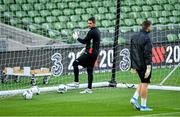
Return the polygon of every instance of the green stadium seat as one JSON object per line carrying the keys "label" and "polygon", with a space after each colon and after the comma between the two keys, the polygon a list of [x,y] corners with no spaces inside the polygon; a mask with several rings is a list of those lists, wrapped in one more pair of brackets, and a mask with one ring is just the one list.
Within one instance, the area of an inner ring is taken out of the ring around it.
{"label": "green stadium seat", "polygon": [[62,10],[66,8],[68,8],[68,4],[64,2],[60,2],[62,3],[57,3],[57,7],[58,9],[62,9]]}
{"label": "green stadium seat", "polygon": [[40,13],[42,17],[50,16],[51,14],[52,13],[48,10],[41,10]]}
{"label": "green stadium seat", "polygon": [[90,17],[92,15],[86,14],[85,14],[81,16],[82,18],[82,20],[87,21]]}
{"label": "green stadium seat", "polygon": [[98,11],[94,8],[87,8],[86,11],[88,14],[96,14],[97,12]]}
{"label": "green stadium seat", "polygon": [[108,9],[104,7],[99,7],[98,9],[98,13],[99,13],[103,14],[108,12]]}
{"label": "green stadium seat", "polygon": [[10,20],[10,24],[14,26],[18,26],[19,23],[20,25],[21,21],[17,18],[11,18]]}
{"label": "green stadium seat", "polygon": [[178,0],[168,0],[169,5],[170,4],[173,4],[178,3]]}
{"label": "green stadium seat", "polygon": [[104,20],[101,22],[102,26],[106,28],[107,27],[109,27],[113,25],[112,22],[113,21],[108,20]]}
{"label": "green stadium seat", "polygon": [[150,6],[142,6],[143,11],[152,11],[152,7]]}
{"label": "green stadium seat", "polygon": [[38,0],[27,0],[27,3],[33,3],[31,4],[38,3]]}
{"label": "green stadium seat", "polygon": [[169,0],[156,0],[159,5],[166,4],[168,1]]}
{"label": "green stadium seat", "polygon": [[110,7],[115,6],[115,3],[111,1],[108,0],[104,1],[105,0],[101,1],[103,2],[103,6],[106,7]]}
{"label": "green stadium seat", "polygon": [[74,10],[70,9],[64,9],[64,11],[63,11],[65,16],[70,15],[74,15]]}
{"label": "green stadium seat", "polygon": [[102,2],[104,1],[94,1],[90,3],[92,4],[91,5],[94,7],[101,7],[102,6]]}
{"label": "green stadium seat", "polygon": [[[39,0],[39,3],[48,3],[52,0]],[[53,0],[53,1],[54,1],[55,0]]]}
{"label": "green stadium seat", "polygon": [[138,25],[141,25],[145,19],[141,18],[137,18],[136,21]]}
{"label": "green stadium seat", "polygon": [[40,15],[38,11],[28,11],[28,15],[31,17],[35,17]]}
{"label": "green stadium seat", "polygon": [[79,7],[79,4],[76,2],[69,2],[69,8],[72,9]]}
{"label": "green stadium seat", "polygon": [[50,30],[49,29],[48,34],[50,38],[54,38],[58,35],[59,35],[57,31],[54,30]]}
{"label": "green stadium seat", "polygon": [[131,31],[131,28],[127,27],[121,27],[120,30],[120,32],[125,33]]}
{"label": "green stadium seat", "polygon": [[61,1],[59,0],[54,0],[50,2],[58,3]]}
{"label": "green stadium seat", "polygon": [[131,11],[130,7],[124,6],[122,8],[121,6],[121,11],[127,13],[125,12],[130,12]]}
{"label": "green stadium seat", "polygon": [[167,38],[169,42],[176,41],[178,38],[176,34],[169,34],[168,33]]}
{"label": "green stadium seat", "polygon": [[57,23],[53,23],[53,27],[57,30],[65,29],[66,28],[66,24],[63,22],[55,22]]}
{"label": "green stadium seat", "polygon": [[134,31],[132,32],[139,32],[141,30],[141,26],[134,26],[132,30]]}
{"label": "green stadium seat", "polygon": [[88,2],[83,2],[83,1],[79,3],[82,8],[87,8],[91,7],[91,4]]}
{"label": "green stadium seat", "polygon": [[[110,19],[111,20],[117,18],[115,17],[115,14],[110,14],[110,13],[105,14],[105,17],[106,19]],[[102,16],[104,16],[103,14],[101,14]],[[100,14],[99,15],[100,15]]]}
{"label": "green stadium seat", "polygon": [[8,12],[4,12],[4,16],[10,18],[15,16],[14,12],[12,12],[6,11]]}
{"label": "green stadium seat", "polygon": [[31,24],[33,21],[33,19],[29,17],[24,17],[26,18],[22,18],[22,22],[26,24]]}
{"label": "green stadium seat", "polygon": [[153,10],[158,11],[163,10],[163,7],[160,5],[156,5],[152,6],[153,8]]}
{"label": "green stadium seat", "polygon": [[130,12],[129,15],[130,18],[133,19],[140,17],[140,16],[139,12]]}
{"label": "green stadium seat", "polygon": [[155,0],[145,0],[147,5],[153,5],[157,4],[157,1]]}
{"label": "green stadium seat", "polygon": [[11,12],[12,11],[16,11],[21,10],[21,6],[18,4],[14,4],[10,5]]}
{"label": "green stadium seat", "polygon": [[109,10],[111,13],[116,13],[116,7],[110,7]]}
{"label": "green stadium seat", "polygon": [[127,27],[128,26],[132,26],[136,24],[134,19],[125,19],[124,21]]}
{"label": "green stadium seat", "polygon": [[175,4],[175,9],[180,11],[180,2],[179,4]]}
{"label": "green stadium seat", "polygon": [[173,16],[180,16],[180,12],[175,10],[173,11],[172,12]]}
{"label": "green stadium seat", "polygon": [[120,26],[125,26],[124,20],[120,20]]}
{"label": "green stadium seat", "polygon": [[120,14],[120,19],[122,19],[129,18],[129,14],[123,13]]}
{"label": "green stadium seat", "polygon": [[152,17],[152,16],[151,12],[142,12],[139,14],[143,17],[141,18],[147,18]]}
{"label": "green stadium seat", "polygon": [[20,4],[27,3],[26,0],[16,0],[16,4]]}
{"label": "green stadium seat", "polygon": [[125,5],[129,6],[134,5],[135,5],[135,1],[133,0],[126,0],[124,1]]}
{"label": "green stadium seat", "polygon": [[51,23],[42,23],[42,28],[46,30],[49,30],[53,28],[51,27],[53,27]]}
{"label": "green stadium seat", "polygon": [[15,0],[3,0],[4,4],[14,4],[15,2]]}
{"label": "green stadium seat", "polygon": [[67,24],[66,24],[68,29],[72,29],[76,27],[77,23],[73,22],[67,22]]}
{"label": "green stadium seat", "polygon": [[96,14],[93,16],[97,19],[95,20],[101,20],[106,19],[106,16],[103,14]]}
{"label": "green stadium seat", "polygon": [[46,3],[46,9],[50,9],[48,10],[53,9],[57,8],[55,3]]}
{"label": "green stadium seat", "polygon": [[24,11],[16,11],[16,16],[20,18],[28,16],[26,15],[28,14]]}
{"label": "green stadium seat", "polygon": [[35,11],[36,10],[41,10],[45,9],[45,5],[40,3],[36,4],[34,4]]}
{"label": "green stadium seat", "polygon": [[60,22],[65,22],[69,21],[69,17],[65,16],[59,16],[58,19]]}
{"label": "green stadium seat", "polygon": [[84,10],[80,8],[76,9],[75,10],[75,14],[81,15],[85,13],[85,10]]}
{"label": "green stadium seat", "polygon": [[175,23],[175,24],[180,22],[180,17],[169,17],[171,23]]}
{"label": "green stadium seat", "polygon": [[78,23],[79,27],[84,28],[88,27],[87,26],[87,22],[80,22]]}
{"label": "green stadium seat", "polygon": [[145,5],[146,4],[145,0],[137,0],[135,1],[136,5],[141,6]]}
{"label": "green stadium seat", "polygon": [[67,35],[72,34],[72,30],[68,29],[62,29],[61,32],[62,34]]}
{"label": "green stadium seat", "polygon": [[159,20],[160,24],[165,24],[169,23],[169,22],[168,18],[160,17]]}
{"label": "green stadium seat", "polygon": [[131,8],[133,12],[137,12],[142,11],[142,7],[138,6],[132,6]]}
{"label": "green stadium seat", "polygon": [[60,10],[54,9],[56,10],[52,10],[52,12],[51,12],[53,16],[59,16],[63,14],[62,10]]}
{"label": "green stadium seat", "polygon": [[164,7],[165,10],[169,11],[174,10],[174,6],[173,6],[169,4],[165,4]]}
{"label": "green stadium seat", "polygon": [[71,17],[70,15],[70,20],[76,22],[77,20],[77,22],[81,20],[81,16],[79,15],[72,15]]}
{"label": "green stadium seat", "polygon": [[32,4],[23,4],[22,6],[23,10],[27,11],[32,10],[34,9]]}
{"label": "green stadium seat", "polygon": [[152,16],[153,17],[157,18],[162,16],[162,12],[160,11],[153,11],[151,12]]}
{"label": "green stadium seat", "polygon": [[180,39],[180,32],[178,35],[179,41]]}
{"label": "green stadium seat", "polygon": [[34,22],[38,24],[46,22],[44,21],[46,20],[42,17],[35,17],[34,20]]}
{"label": "green stadium seat", "polygon": [[147,19],[151,21],[153,25],[156,24],[160,23],[159,22],[157,18],[149,18]]}
{"label": "green stadium seat", "polygon": [[5,5],[1,5],[0,3],[0,12],[3,12],[8,10],[8,7]]}
{"label": "green stadium seat", "polygon": [[47,18],[46,16],[46,21],[50,23],[58,21],[57,20],[57,18],[53,16],[48,16]]}
{"label": "green stadium seat", "polygon": [[170,11],[162,11],[162,16],[167,17],[171,15],[172,15]]}

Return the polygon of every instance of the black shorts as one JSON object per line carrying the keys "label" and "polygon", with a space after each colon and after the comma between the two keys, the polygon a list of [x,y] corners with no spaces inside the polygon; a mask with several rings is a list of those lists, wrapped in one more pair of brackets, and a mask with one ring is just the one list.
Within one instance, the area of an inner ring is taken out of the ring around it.
{"label": "black shorts", "polygon": [[[151,75],[152,72],[150,73],[150,75],[148,76],[148,78],[144,78],[146,70],[137,70],[137,72],[141,81],[141,83],[150,83]],[[152,70],[151,71],[152,71]]]}
{"label": "black shorts", "polygon": [[78,63],[78,65],[80,65],[84,67],[94,67],[94,65],[96,61],[98,55],[96,54],[92,54],[92,55],[84,53],[85,54],[83,54],[78,58],[74,61],[77,61]]}

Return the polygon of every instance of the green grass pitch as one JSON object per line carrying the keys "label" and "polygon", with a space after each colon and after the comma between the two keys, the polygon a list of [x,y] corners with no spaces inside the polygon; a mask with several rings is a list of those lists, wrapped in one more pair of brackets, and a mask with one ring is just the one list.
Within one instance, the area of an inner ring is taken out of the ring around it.
{"label": "green grass pitch", "polygon": [[158,116],[180,116],[180,92],[173,91],[169,91],[149,90],[148,105],[155,110],[151,112],[142,112],[135,110],[129,102],[131,96],[133,95],[134,89],[109,88],[99,88],[94,90],[93,94],[79,94],[79,90],[71,90],[64,94],[59,94],[56,92],[43,93],[37,96],[34,96],[32,100],[25,100],[19,95],[12,97],[5,98],[0,100],[0,116],[57,116],[133,116],[148,115],[153,116],[151,115]]}
{"label": "green grass pitch", "polygon": [[[83,89],[75,90],[70,90],[64,94],[59,94],[56,92],[41,93],[41,94],[37,96],[33,96],[33,100],[24,100],[22,96],[18,95],[10,97],[0,98],[0,116],[60,116],[139,116],[143,115],[143,116],[147,115],[152,116],[180,116],[180,92],[176,91],[167,91],[153,90],[149,90],[148,105],[155,110],[151,112],[140,112],[136,110],[130,105],[129,101],[135,90],[135,89],[108,88],[107,88],[97,88],[93,90],[93,94],[87,94],[83,95],[78,93]],[[23,88],[27,88],[31,87],[28,79],[24,78],[20,83],[15,83],[12,81],[10,81],[6,84],[0,84],[0,90],[14,89]],[[56,85],[61,83],[65,84],[73,81],[73,75],[67,75],[57,78],[52,78],[48,85],[42,85],[42,78],[38,78],[38,86],[42,87],[50,85],[48,86]],[[138,83],[139,81],[137,75],[133,75],[128,72],[116,72],[117,82]],[[152,77],[152,84],[157,84],[173,69],[154,69]],[[170,78],[165,82],[165,85],[169,85],[180,86],[179,73],[179,69],[174,72]],[[109,81],[112,74],[107,72],[105,73],[95,73],[94,82]],[[83,73],[80,77],[81,83],[87,82],[87,75]]]}

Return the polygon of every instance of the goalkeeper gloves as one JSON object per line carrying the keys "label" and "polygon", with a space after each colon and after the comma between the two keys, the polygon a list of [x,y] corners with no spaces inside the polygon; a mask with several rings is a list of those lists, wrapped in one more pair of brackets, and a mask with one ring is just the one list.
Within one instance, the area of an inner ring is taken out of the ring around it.
{"label": "goalkeeper gloves", "polygon": [[78,38],[79,33],[78,32],[74,32],[72,36],[73,36],[73,39],[77,40]]}
{"label": "goalkeeper gloves", "polygon": [[147,66],[144,78],[148,78],[151,72],[151,65],[147,65]]}
{"label": "goalkeeper gloves", "polygon": [[136,69],[131,68],[131,73],[135,74],[136,73],[137,73]]}

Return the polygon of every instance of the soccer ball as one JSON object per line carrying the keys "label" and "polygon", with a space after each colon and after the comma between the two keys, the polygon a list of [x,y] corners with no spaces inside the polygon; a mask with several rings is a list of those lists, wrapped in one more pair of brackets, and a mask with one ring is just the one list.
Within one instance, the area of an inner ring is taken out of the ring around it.
{"label": "soccer ball", "polygon": [[31,90],[27,90],[23,92],[23,95],[24,99],[29,100],[31,100],[33,96],[33,94]]}
{"label": "soccer ball", "polygon": [[63,93],[67,92],[67,86],[63,84],[62,84],[58,86],[57,92],[59,93]]}
{"label": "soccer ball", "polygon": [[39,95],[40,93],[40,88],[39,90],[38,86],[34,86],[29,90],[31,90],[33,94]]}

